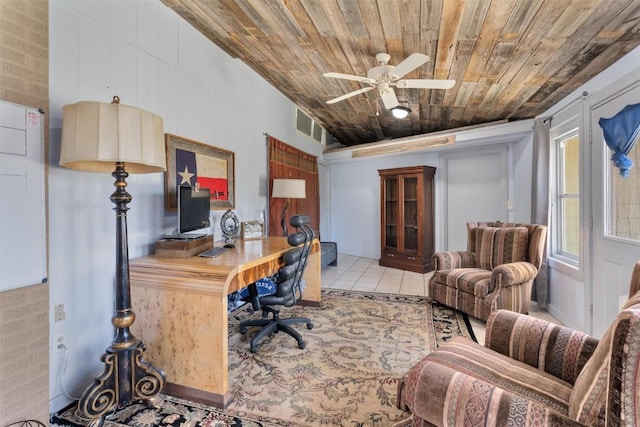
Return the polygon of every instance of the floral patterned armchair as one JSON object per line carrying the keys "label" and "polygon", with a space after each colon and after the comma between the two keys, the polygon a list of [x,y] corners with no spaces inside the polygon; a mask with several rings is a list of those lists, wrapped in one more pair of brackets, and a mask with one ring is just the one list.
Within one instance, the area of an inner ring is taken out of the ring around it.
{"label": "floral patterned armchair", "polygon": [[498,309],[506,309],[526,314],[529,312],[532,286],[542,263],[546,243],[547,227],[542,225],[493,222],[468,222],[467,226],[468,234],[467,251],[438,252],[433,255],[434,273],[429,282],[429,296],[436,301],[486,321],[491,312]]}
{"label": "floral patterned armchair", "polygon": [[640,406],[638,402],[640,379],[640,261],[635,264],[630,285],[629,299],[600,340],[575,330],[511,311],[501,310],[492,313],[488,319],[484,347],[465,337],[454,338],[416,364],[400,381],[398,387],[398,408],[412,412],[411,418],[395,425],[428,426],[575,426],[640,426]]}

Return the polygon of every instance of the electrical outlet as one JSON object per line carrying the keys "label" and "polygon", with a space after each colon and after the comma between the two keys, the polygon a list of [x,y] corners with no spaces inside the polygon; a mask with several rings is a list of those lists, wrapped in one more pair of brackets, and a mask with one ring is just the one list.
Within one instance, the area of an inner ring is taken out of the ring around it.
{"label": "electrical outlet", "polygon": [[54,306],[54,321],[56,322],[65,320],[66,314],[64,310],[64,304],[58,304]]}
{"label": "electrical outlet", "polygon": [[66,338],[64,334],[58,334],[54,336],[53,340],[53,344],[54,348],[59,349],[63,349],[66,345]]}

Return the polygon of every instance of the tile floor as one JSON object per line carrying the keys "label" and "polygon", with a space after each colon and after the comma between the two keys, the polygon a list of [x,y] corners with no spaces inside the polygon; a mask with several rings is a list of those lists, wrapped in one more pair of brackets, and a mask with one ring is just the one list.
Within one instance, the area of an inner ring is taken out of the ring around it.
{"label": "tile floor", "polygon": [[[338,253],[338,266],[328,266],[322,269],[321,278],[323,288],[328,288],[402,294],[428,296],[428,281],[432,273],[423,274],[379,266],[377,259],[363,258]],[[477,318],[469,317],[478,342],[484,343],[485,323]],[[530,315],[557,323],[560,322],[543,309],[541,310],[534,301],[531,308]]]}

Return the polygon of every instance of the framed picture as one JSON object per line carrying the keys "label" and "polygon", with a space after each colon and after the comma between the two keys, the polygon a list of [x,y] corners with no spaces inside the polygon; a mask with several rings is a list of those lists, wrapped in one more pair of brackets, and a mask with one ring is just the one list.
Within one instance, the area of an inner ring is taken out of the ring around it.
{"label": "framed picture", "polygon": [[254,239],[258,239],[264,237],[264,222],[260,221],[250,221],[246,222],[241,222],[241,239],[246,240]]}
{"label": "framed picture", "polygon": [[210,210],[235,208],[235,163],[234,152],[166,133],[165,137],[167,160],[167,169],[165,175],[165,205],[167,210],[172,211],[177,210],[177,187],[181,185],[199,186],[210,190]]}

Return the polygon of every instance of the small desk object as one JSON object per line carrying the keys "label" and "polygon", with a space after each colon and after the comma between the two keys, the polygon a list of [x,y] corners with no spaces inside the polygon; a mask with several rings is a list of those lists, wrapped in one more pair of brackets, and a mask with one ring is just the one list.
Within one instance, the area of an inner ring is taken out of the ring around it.
{"label": "small desk object", "polygon": [[[130,276],[132,304],[137,310],[133,331],[147,346],[145,357],[165,372],[167,382],[163,392],[191,400],[224,408],[234,399],[228,388],[228,328],[227,295],[244,287],[261,278],[275,273],[281,265],[281,256],[291,248],[285,237],[270,237],[261,239],[236,241],[236,248],[228,250],[214,258],[194,256],[189,258],[163,258],[152,255],[130,260]],[[320,242],[314,240],[304,276],[307,286],[301,303],[320,305],[321,278]]]}

